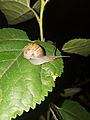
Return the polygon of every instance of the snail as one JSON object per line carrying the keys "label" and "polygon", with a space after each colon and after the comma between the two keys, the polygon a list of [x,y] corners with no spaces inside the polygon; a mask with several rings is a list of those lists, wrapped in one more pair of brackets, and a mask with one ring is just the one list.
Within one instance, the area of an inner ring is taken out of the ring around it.
{"label": "snail", "polygon": [[31,43],[31,44],[26,45],[23,50],[24,54],[24,58],[28,59],[32,64],[36,65],[40,65],[47,62],[53,61],[55,59],[63,57],[69,57],[67,56],[53,56],[55,55],[51,56],[47,56],[46,57],[45,52],[43,48],[43,46],[42,48],[39,44],[35,43]]}

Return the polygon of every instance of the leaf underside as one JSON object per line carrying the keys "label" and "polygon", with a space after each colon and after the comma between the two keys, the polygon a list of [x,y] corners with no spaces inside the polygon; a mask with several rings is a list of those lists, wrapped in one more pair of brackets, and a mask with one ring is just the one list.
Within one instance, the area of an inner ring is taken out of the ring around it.
{"label": "leaf underside", "polygon": [[62,48],[63,51],[69,53],[73,53],[78,54],[84,56],[86,56],[90,55],[90,39],[74,39],[72,40],[71,40],[64,44],[64,46]]}
{"label": "leaf underside", "polygon": [[[61,74],[63,71],[63,63],[62,58],[58,59],[48,63],[46,63],[42,65],[33,65],[27,60],[23,57],[23,53],[22,50],[27,44],[32,42],[33,41],[29,40],[25,32],[24,32],[20,30],[11,28],[6,28],[8,29],[1,29],[0,32],[0,120],[11,120],[11,118],[16,118],[17,115],[21,115],[22,114],[24,110],[28,112],[31,107],[33,110],[36,106],[36,104],[40,104],[45,98],[45,96],[48,96],[48,92],[51,92],[53,87],[55,86],[54,79],[53,77],[57,78],[55,77],[61,76]],[[51,44],[47,42],[35,41],[36,42],[44,47],[47,55],[52,55],[52,51],[54,50],[54,46]],[[57,55],[60,55],[60,53],[57,49]]]}
{"label": "leaf underside", "polygon": [[[0,9],[4,14],[5,15],[8,22],[8,24],[15,24],[20,23],[33,18],[34,16],[35,15],[31,12],[30,1],[31,0],[0,0]],[[39,12],[40,8],[40,0],[36,0],[38,1],[31,7],[37,12]]]}

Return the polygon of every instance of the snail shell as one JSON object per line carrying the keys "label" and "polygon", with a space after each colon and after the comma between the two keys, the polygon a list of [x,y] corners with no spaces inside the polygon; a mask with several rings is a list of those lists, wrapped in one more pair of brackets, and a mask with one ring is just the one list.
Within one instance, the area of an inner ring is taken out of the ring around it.
{"label": "snail shell", "polygon": [[45,53],[44,49],[39,45],[35,43],[31,43],[31,44],[26,45],[23,50],[24,54],[24,58],[28,59],[31,63],[35,65],[39,65],[47,62],[53,61],[55,59],[63,57],[70,57],[68,56],[46,56]]}
{"label": "snail shell", "polygon": [[45,55],[44,49],[39,45],[35,43],[30,43],[32,44],[28,44],[28,45],[24,47],[23,52],[24,50],[24,58],[29,59],[33,58],[31,59],[39,58]]}

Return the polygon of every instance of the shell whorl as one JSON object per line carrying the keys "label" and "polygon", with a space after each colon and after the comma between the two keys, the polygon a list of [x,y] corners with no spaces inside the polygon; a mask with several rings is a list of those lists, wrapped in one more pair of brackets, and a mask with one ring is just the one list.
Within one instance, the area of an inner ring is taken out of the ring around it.
{"label": "shell whorl", "polygon": [[44,50],[39,44],[35,43],[31,43],[31,44],[26,45],[23,50],[24,52],[24,58],[28,59],[33,58],[38,58],[44,56]]}

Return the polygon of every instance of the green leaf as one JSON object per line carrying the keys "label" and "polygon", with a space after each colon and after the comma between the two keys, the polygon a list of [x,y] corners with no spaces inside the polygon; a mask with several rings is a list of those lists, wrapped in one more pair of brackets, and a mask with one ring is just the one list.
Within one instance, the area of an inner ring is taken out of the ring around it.
{"label": "green leaf", "polygon": [[61,108],[55,107],[58,112],[59,115],[61,116],[62,120],[90,120],[90,114],[86,111],[84,107],[83,107],[77,102],[70,100],[65,100],[64,103],[63,103]]}
{"label": "green leaf", "polygon": [[[48,92],[50,92],[54,89],[51,89],[55,86],[54,79],[55,81],[56,77],[61,76],[61,74],[63,71],[63,63],[62,58],[54,60],[54,61],[40,65],[34,65],[29,62],[29,60],[25,59],[23,56],[23,54],[22,49],[29,43],[31,43],[27,36],[23,31],[16,29],[10,28],[6,28],[8,29],[1,29],[0,32],[0,120],[11,120],[11,118],[16,118],[17,115],[21,116],[20,115],[23,113],[24,109],[27,113],[31,107],[33,110],[36,106],[36,104],[40,104],[45,98],[45,96],[48,96]],[[36,42],[37,42],[44,47],[47,55],[52,55],[53,52],[52,52],[55,47],[51,44],[47,42],[35,41]],[[57,55],[60,55],[60,53],[57,49]]]}
{"label": "green leaf", "polygon": [[[30,2],[30,0],[0,0],[0,9],[5,15],[8,22],[8,24],[16,24],[22,22],[23,22],[30,19],[34,17],[34,15],[31,11]],[[36,0],[38,1],[31,7],[37,12],[39,12],[40,8],[40,0]]]}
{"label": "green leaf", "polygon": [[62,48],[63,51],[69,53],[73,53],[78,54],[84,56],[86,56],[90,55],[90,39],[74,39],[72,40],[71,40],[64,44],[64,46]]}
{"label": "green leaf", "polygon": [[66,88],[65,90],[64,88],[64,93],[60,93],[61,96],[64,97],[73,97],[73,96],[81,91],[81,88]]}

